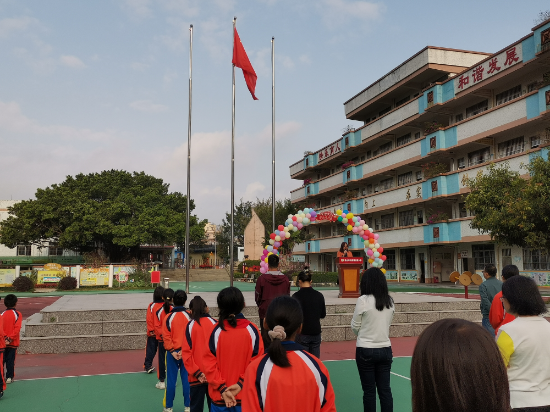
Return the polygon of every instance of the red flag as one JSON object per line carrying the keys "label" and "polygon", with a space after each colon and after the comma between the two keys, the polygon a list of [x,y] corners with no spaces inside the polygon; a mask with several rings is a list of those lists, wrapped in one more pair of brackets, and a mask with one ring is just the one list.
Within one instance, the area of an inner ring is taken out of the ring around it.
{"label": "red flag", "polygon": [[257,77],[256,73],[251,64],[237,32],[236,28],[234,28],[234,39],[233,58],[232,63],[237,67],[241,68],[248,88],[254,100],[258,100],[255,95],[255,90]]}

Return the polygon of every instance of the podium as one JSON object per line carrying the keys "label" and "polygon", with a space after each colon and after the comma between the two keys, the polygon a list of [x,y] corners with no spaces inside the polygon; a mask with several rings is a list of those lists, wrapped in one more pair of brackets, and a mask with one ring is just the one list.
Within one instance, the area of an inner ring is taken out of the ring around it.
{"label": "podium", "polygon": [[359,285],[360,281],[360,273],[363,263],[363,258],[359,257],[339,257],[337,263],[339,282],[339,298],[358,298],[360,295]]}

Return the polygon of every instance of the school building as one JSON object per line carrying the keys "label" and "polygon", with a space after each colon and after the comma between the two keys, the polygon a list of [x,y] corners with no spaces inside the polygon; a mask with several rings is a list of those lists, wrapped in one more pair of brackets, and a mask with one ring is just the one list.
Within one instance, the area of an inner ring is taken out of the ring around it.
{"label": "school building", "polygon": [[[304,183],[291,192],[291,201],[303,207],[312,207],[319,213],[344,209],[360,215],[378,234],[387,259],[384,265],[388,280],[404,282],[448,282],[452,271],[480,272],[487,263],[495,263],[499,271],[504,265],[515,264],[542,285],[550,285],[550,257],[543,251],[498,245],[490,241],[490,237],[471,228],[472,213],[464,207],[468,179],[484,172],[490,162],[508,162],[512,170],[527,172],[519,167],[537,156],[548,158],[550,140],[550,19],[534,28],[523,38],[493,54],[428,46],[379,79],[344,103],[346,119],[362,122],[362,126],[346,129],[341,137],[314,152],[307,152],[303,158],[289,167],[291,177]],[[347,242],[354,255],[366,258],[359,235],[349,235],[343,224],[321,221],[307,227],[316,238],[294,248],[294,254],[304,256],[314,270],[336,271],[336,253],[343,241]]]}

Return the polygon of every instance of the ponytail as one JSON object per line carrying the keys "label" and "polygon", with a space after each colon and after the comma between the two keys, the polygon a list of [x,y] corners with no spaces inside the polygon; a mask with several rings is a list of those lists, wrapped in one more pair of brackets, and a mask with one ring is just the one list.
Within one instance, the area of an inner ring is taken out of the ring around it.
{"label": "ponytail", "polygon": [[163,308],[165,313],[167,314],[170,312],[173,302],[174,293],[173,289],[169,288],[164,290],[163,297],[164,301]]}
{"label": "ponytail", "polygon": [[291,366],[286,351],[281,343],[288,337],[294,337],[303,322],[303,314],[299,301],[289,296],[283,295],[274,299],[268,307],[265,320],[269,329],[268,334],[271,342],[267,350],[268,355],[270,359],[276,366],[283,367],[287,367]]}
{"label": "ponytail", "polygon": [[308,267],[307,266],[304,270],[299,273],[297,280],[301,281],[302,282],[311,282],[312,280],[312,276],[310,271]]}
{"label": "ponytail", "polygon": [[219,325],[222,330],[225,331],[225,326],[224,321],[227,321],[230,326],[234,328],[237,326],[237,322],[236,315],[240,314],[245,306],[245,302],[243,294],[238,288],[232,287],[228,287],[219,292],[217,299],[217,302],[219,310]]}
{"label": "ponytail", "polygon": [[205,301],[199,296],[195,296],[191,301],[189,305],[189,306],[191,310],[191,318],[194,319],[200,326],[200,319],[202,315],[206,314],[207,305]]}

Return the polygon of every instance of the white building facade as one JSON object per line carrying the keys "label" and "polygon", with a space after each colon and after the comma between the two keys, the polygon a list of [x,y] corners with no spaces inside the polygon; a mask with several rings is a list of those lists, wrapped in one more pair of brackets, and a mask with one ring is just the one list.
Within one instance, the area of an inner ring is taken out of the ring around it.
{"label": "white building facade", "polygon": [[[318,212],[345,209],[359,215],[378,233],[387,259],[384,265],[388,280],[400,282],[448,282],[452,271],[481,272],[485,264],[494,263],[500,271],[504,265],[514,264],[542,285],[550,285],[550,258],[542,251],[499,245],[469,226],[473,216],[464,206],[468,179],[484,172],[490,162],[508,162],[511,168],[518,171],[536,155],[547,159],[550,143],[550,24],[549,20],[533,28],[527,36],[493,54],[429,47],[424,49],[344,103],[346,119],[362,121],[363,126],[347,130],[342,137],[317,151],[307,153],[304,158],[290,166],[291,178],[303,181],[303,185],[290,193],[292,202],[304,207],[312,207]],[[360,236],[348,234],[343,225],[324,221],[312,224],[308,229],[316,238],[295,248],[294,253],[304,256],[314,270],[335,271],[336,251],[344,240],[355,255],[365,257]]]}

